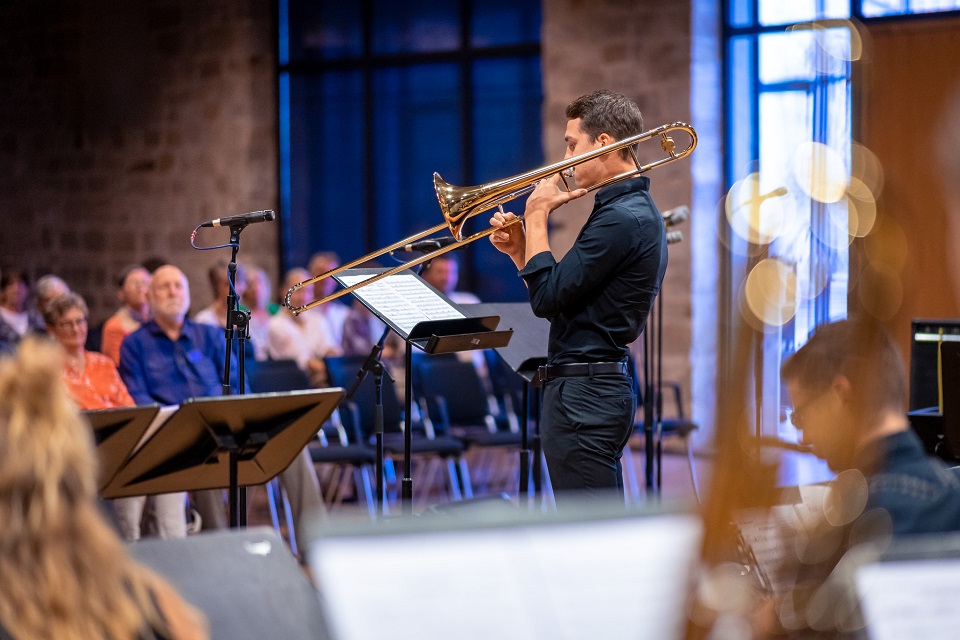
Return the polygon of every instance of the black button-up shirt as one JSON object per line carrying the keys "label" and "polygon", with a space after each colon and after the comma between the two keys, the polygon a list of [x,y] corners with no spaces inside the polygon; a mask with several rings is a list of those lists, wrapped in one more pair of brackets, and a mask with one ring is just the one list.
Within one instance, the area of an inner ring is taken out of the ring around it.
{"label": "black button-up shirt", "polygon": [[662,217],[649,193],[649,177],[637,177],[604,187],[597,192],[593,209],[570,251],[557,263],[548,250],[533,256],[519,274],[527,281],[533,313],[551,322],[548,347],[549,364],[561,364],[625,360],[628,354],[628,345],[639,336],[656,295],[659,291],[667,263],[666,236]]}

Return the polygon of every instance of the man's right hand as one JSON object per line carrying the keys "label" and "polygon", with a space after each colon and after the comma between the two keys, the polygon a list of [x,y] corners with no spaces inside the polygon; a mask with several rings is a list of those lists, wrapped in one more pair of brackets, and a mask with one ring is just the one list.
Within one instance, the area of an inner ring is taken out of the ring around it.
{"label": "man's right hand", "polygon": [[518,219],[515,214],[508,212],[501,214],[498,210],[490,220],[490,224],[497,229],[490,236],[490,240],[494,247],[511,258],[519,271],[525,264],[525,248],[526,242],[525,233],[522,222],[509,223]]}

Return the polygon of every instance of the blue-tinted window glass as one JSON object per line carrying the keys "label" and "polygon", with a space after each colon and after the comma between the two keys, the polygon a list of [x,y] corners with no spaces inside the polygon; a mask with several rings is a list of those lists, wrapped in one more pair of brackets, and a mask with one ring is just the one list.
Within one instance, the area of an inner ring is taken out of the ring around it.
{"label": "blue-tinted window glass", "polygon": [[298,61],[313,59],[332,59],[359,56],[363,51],[363,35],[361,27],[361,2],[326,2],[314,3],[286,0],[289,6],[287,27],[289,42],[289,60]]}
{"label": "blue-tinted window glass", "polygon": [[730,129],[728,157],[730,180],[742,179],[752,169],[748,168],[756,158],[753,151],[753,120],[755,111],[753,75],[754,56],[753,37],[736,37],[729,42],[729,61],[730,86],[728,99],[730,107]]}
{"label": "blue-tinted window glass", "polygon": [[815,47],[813,30],[795,32],[764,34],[759,36],[759,74],[760,82],[766,84],[796,80],[813,80],[816,75]]}
{"label": "blue-tinted window glass", "polygon": [[[542,88],[539,58],[499,59],[474,63],[473,82],[474,105],[473,146],[474,184],[481,184],[515,175],[546,164],[541,147],[541,120]],[[512,263],[485,239],[473,243],[468,256],[475,268],[472,289],[485,300],[518,301],[527,300],[527,291],[521,279],[512,276]],[[487,227],[491,213],[487,212],[470,219],[465,228],[469,234]],[[525,199],[511,201],[505,208],[518,214],[522,213]]]}
{"label": "blue-tinted window glass", "polygon": [[375,73],[373,96],[374,113],[376,214],[377,218],[376,239],[380,247],[443,222],[433,187],[432,172],[439,172],[449,182],[457,183],[462,179],[460,173],[461,128],[459,92],[459,69],[454,63],[383,69]]}
{"label": "blue-tinted window glass", "polygon": [[512,0],[485,0],[481,2],[474,2],[472,6],[472,23],[471,46],[482,47],[532,42],[538,42],[540,38],[541,15],[539,2],[522,4]]}
{"label": "blue-tinted window glass", "polygon": [[433,0],[408,0],[404,3],[393,0],[374,0],[372,46],[374,53],[403,53],[454,50],[460,46],[460,19],[459,2],[437,2]]}
{"label": "blue-tinted window glass", "polygon": [[[827,18],[846,18],[850,16],[849,0],[759,0],[759,24],[764,25],[773,25],[788,24]],[[822,2],[822,11],[818,10]]]}
{"label": "blue-tinted window glass", "polygon": [[731,0],[728,4],[728,18],[730,26],[737,27],[746,27],[754,25],[753,4],[753,0]]}
{"label": "blue-tinted window glass", "polygon": [[862,0],[862,11],[864,16],[873,17],[910,14],[917,13],[928,13],[960,9],[960,0]]}
{"label": "blue-tinted window glass", "polygon": [[363,121],[362,116],[363,92],[362,75],[357,72],[344,73],[329,73],[322,76],[293,76],[290,81],[289,102],[290,134],[289,138],[290,210],[284,223],[293,225],[286,237],[289,242],[287,259],[289,265],[304,265],[313,251],[335,249],[343,255],[360,255],[363,251],[363,196],[365,188],[363,176]]}

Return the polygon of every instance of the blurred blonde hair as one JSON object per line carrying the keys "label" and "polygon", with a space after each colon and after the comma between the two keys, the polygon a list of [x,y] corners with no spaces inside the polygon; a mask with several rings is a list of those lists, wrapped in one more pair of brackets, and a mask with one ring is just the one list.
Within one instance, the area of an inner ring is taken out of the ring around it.
{"label": "blurred blonde hair", "polygon": [[100,515],[95,500],[96,463],[91,432],[70,401],[60,375],[61,359],[57,345],[35,338],[27,338],[14,356],[0,360],[0,575],[4,581],[0,593],[0,625],[15,638],[56,638],[60,640],[107,638],[114,640],[151,637],[151,630],[171,633],[155,602],[189,608],[164,581],[136,563],[128,555],[121,541]]}

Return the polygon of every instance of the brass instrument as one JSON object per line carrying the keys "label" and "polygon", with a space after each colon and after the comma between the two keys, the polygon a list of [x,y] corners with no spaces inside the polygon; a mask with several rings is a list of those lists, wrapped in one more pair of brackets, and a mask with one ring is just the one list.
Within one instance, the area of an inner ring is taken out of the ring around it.
{"label": "brass instrument", "polygon": [[[285,297],[285,305],[296,315],[316,306],[350,293],[361,287],[405,270],[489,235],[498,229],[492,226],[463,238],[463,225],[467,219],[494,208],[502,209],[504,203],[532,192],[539,181],[559,173],[564,187],[568,192],[572,190],[566,180],[575,166],[607,154],[627,149],[636,168],[590,186],[589,192],[613,183],[638,176],[652,169],[685,157],[693,151],[697,144],[697,134],[690,125],[679,122],[658,127],[568,159],[508,178],[470,187],[457,187],[446,182],[434,172],[434,186],[445,222],[396,242],[383,248],[299,283],[290,288]],[[298,307],[291,307],[291,295],[298,289],[328,278],[440,231],[448,229],[456,241],[326,296]],[[636,155],[635,144],[658,137],[666,156],[644,165]],[[680,130],[689,135],[690,141],[686,148],[678,152],[672,138],[668,134]],[[519,223],[523,216],[519,216],[509,224]]]}

